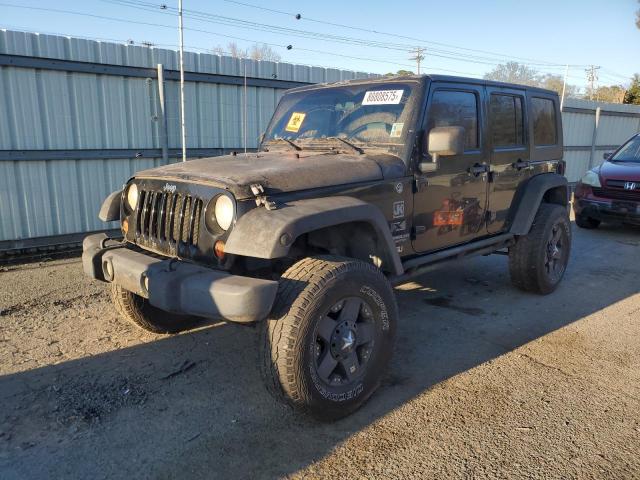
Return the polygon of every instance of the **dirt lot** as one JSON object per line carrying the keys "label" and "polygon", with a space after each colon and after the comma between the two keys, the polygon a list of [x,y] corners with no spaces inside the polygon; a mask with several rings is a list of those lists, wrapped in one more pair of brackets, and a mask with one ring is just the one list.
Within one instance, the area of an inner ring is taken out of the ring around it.
{"label": "dirt lot", "polygon": [[282,476],[336,478],[640,478],[640,230],[606,227],[591,233],[574,228],[574,253],[564,285],[548,298],[520,293],[510,286],[505,256],[484,257],[429,273],[397,289],[402,321],[394,361],[382,388],[358,414],[335,424],[319,424],[301,417],[272,401],[261,385],[255,357],[255,329],[220,323],[175,336],[154,336],[118,320],[111,307],[105,286],[84,279],[78,257],[0,269],[0,478],[269,478]]}

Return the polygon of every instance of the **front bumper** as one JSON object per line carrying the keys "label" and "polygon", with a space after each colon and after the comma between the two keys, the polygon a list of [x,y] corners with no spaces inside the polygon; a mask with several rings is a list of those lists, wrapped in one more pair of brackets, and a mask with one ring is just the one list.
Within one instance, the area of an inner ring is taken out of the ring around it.
{"label": "front bumper", "polygon": [[127,248],[126,244],[110,239],[104,234],[95,234],[84,238],[82,259],[84,272],[91,278],[119,285],[123,288],[148,299],[150,304],[168,312],[241,322],[252,322],[264,319],[270,311],[276,296],[278,285],[276,281],[233,275],[176,259],[162,259]]}
{"label": "front bumper", "polygon": [[602,221],[621,222],[635,224],[640,224],[640,203],[637,202],[601,199],[576,198],[573,204],[575,216],[581,215],[590,217]]}

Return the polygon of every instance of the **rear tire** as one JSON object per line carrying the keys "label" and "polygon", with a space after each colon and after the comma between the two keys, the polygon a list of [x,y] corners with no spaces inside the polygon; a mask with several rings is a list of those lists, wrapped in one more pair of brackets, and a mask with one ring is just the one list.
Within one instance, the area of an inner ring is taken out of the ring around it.
{"label": "rear tire", "polygon": [[509,266],[512,283],[520,289],[541,294],[548,294],[554,291],[562,279],[564,275],[570,254],[571,242],[571,233],[570,222],[566,208],[560,205],[542,203],[539,208],[531,228],[528,234],[517,238],[515,245],[509,248]]}
{"label": "rear tire", "polygon": [[350,414],[361,406],[379,386],[382,375],[391,358],[395,338],[398,313],[393,289],[384,275],[374,266],[361,261],[331,256],[317,256],[303,259],[288,269],[281,278],[275,306],[269,319],[262,323],[260,351],[262,375],[268,390],[278,399],[323,421],[333,421]]}
{"label": "rear tire", "polygon": [[578,227],[586,229],[596,229],[600,225],[601,221],[588,216],[580,215],[575,216],[575,222]]}
{"label": "rear tire", "polygon": [[160,334],[176,333],[183,330],[190,328],[201,320],[197,317],[173,314],[157,308],[151,305],[148,300],[125,289],[115,284],[111,284],[111,294],[113,303],[117,311],[121,316],[147,331]]}

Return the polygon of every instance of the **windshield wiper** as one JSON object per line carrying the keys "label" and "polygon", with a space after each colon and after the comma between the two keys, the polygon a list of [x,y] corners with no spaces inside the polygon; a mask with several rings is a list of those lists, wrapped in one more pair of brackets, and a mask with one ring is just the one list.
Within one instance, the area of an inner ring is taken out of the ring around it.
{"label": "windshield wiper", "polygon": [[349,147],[353,150],[360,154],[364,154],[365,153],[363,149],[348,141],[340,137],[332,136],[334,137],[327,137],[324,139],[329,140],[337,140],[341,142]]}
{"label": "windshield wiper", "polygon": [[274,142],[285,142],[295,150],[297,151],[301,151],[303,147],[301,147],[290,140],[285,138],[278,138],[276,139],[272,139],[267,142],[267,144]]}

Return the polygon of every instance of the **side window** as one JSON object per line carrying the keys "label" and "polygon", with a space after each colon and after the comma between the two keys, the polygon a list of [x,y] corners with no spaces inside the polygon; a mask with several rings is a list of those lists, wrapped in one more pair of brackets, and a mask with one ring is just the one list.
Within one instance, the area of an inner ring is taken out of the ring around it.
{"label": "side window", "polygon": [[547,145],[557,145],[556,114],[553,101],[545,98],[533,97],[531,100],[531,116],[533,124],[533,130],[534,144],[538,146]]}
{"label": "side window", "polygon": [[492,94],[490,98],[490,121],[494,148],[522,146],[525,144],[524,137],[524,129],[522,101],[522,97],[518,96],[501,94]]}
{"label": "side window", "polygon": [[477,98],[475,94],[470,92],[437,90],[433,95],[427,119],[427,132],[436,127],[449,126],[460,126],[465,128],[465,150],[471,150],[479,148],[478,122],[478,115]]}

